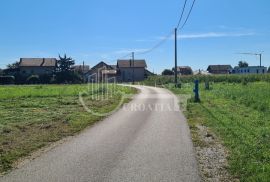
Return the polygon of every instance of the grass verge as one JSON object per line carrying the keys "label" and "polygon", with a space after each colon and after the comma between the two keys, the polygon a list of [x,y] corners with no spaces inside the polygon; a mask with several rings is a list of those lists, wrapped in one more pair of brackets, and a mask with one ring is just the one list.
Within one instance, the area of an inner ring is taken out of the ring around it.
{"label": "grass verge", "polygon": [[[265,182],[269,181],[270,177],[270,108],[270,85],[266,82],[256,82],[252,83],[239,84],[235,83],[217,83],[212,85],[210,90],[204,90],[203,85],[201,85],[201,103],[194,103],[191,99],[188,103],[186,115],[192,132],[193,139],[195,146],[203,147],[205,145],[198,136],[198,126],[204,126],[209,127],[222,142],[224,146],[228,149],[229,153],[228,162],[229,160],[229,172],[241,181],[256,181]],[[169,89],[178,94],[192,94],[193,84],[185,84],[183,89],[176,89],[168,85]]]}
{"label": "grass verge", "polygon": [[[102,119],[103,117],[91,114],[85,111],[79,100],[79,93],[87,91],[89,86],[85,85],[50,85],[46,86],[1,86],[0,89],[0,167],[0,173],[6,172],[12,168],[15,161],[30,154],[34,151],[51,143],[59,140],[67,136],[73,135],[90,125]],[[102,93],[106,93],[103,88],[98,87],[95,84],[95,92],[88,92],[84,94],[84,100],[86,105],[91,107],[91,109],[97,112],[104,113],[112,111],[119,103],[122,93],[127,94],[135,94],[136,90],[132,88],[119,86],[110,86],[106,88],[110,96],[106,99],[99,100],[93,99],[98,95],[102,95]],[[128,102],[127,98],[124,102]]]}

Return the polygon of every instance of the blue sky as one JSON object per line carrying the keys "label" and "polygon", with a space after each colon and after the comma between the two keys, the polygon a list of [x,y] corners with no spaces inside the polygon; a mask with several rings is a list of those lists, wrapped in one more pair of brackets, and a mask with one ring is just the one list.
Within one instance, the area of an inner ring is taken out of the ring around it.
{"label": "blue sky", "polygon": [[[159,1],[153,0],[138,0],[134,1],[120,0],[43,0],[9,0],[0,2],[0,67],[4,68],[6,64],[16,61],[21,57],[56,57],[60,54],[66,53],[75,59],[77,64],[85,63],[93,66],[100,61],[106,61],[111,64],[116,63],[116,59],[124,56],[133,51],[139,53],[152,47],[171,31],[176,26],[184,1],[180,0]],[[270,0],[197,0],[190,18],[185,28],[180,32],[179,43],[179,64],[192,66],[194,70],[199,69],[206,69],[208,64],[230,64],[234,66],[241,60],[246,60],[252,65],[259,65],[259,60],[254,56],[234,54],[240,52],[259,52],[264,51],[263,64],[268,67],[270,63],[270,22]],[[167,42],[154,51],[146,55],[135,55],[135,58],[143,58],[147,60],[149,71],[161,72],[164,68],[172,68],[174,64],[174,43],[171,37]],[[192,0],[189,0],[188,8],[189,8]]]}

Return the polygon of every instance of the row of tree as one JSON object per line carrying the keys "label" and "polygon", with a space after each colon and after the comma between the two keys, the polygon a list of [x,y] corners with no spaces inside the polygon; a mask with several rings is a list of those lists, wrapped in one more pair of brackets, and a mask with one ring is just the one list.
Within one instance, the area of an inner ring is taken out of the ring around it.
{"label": "row of tree", "polygon": [[61,84],[62,83],[82,83],[83,81],[83,76],[81,73],[75,72],[72,70],[72,66],[75,65],[75,60],[70,57],[69,57],[65,54],[63,57],[59,55],[59,59],[57,61],[57,65],[55,69],[52,74],[36,75],[26,75],[21,73],[20,71],[19,62],[17,62],[7,65],[7,69],[3,70],[2,71],[0,80],[0,84],[10,83],[21,84],[27,84],[40,83],[44,84],[57,83]]}

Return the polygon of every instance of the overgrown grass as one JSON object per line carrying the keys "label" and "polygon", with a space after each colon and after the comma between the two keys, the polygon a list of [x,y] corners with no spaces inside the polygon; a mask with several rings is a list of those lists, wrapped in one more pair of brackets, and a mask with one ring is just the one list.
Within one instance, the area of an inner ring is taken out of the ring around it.
{"label": "overgrown grass", "polygon": [[[201,83],[201,103],[194,103],[191,99],[188,104],[188,108],[186,113],[192,132],[196,136],[197,125],[206,125],[219,137],[230,152],[229,159],[231,173],[242,181],[253,181],[268,182],[270,178],[270,95],[270,84],[266,82],[255,82],[253,83],[241,84],[233,83],[220,83],[212,84],[210,90],[204,90],[204,85]],[[173,92],[177,93],[192,94],[193,84],[184,84],[183,89],[174,89],[173,87],[169,87]],[[200,145],[200,141],[195,137],[194,140],[196,145]]]}
{"label": "overgrown grass", "polygon": [[[261,81],[270,82],[270,74],[252,74],[250,75],[199,75],[183,76],[179,76],[179,79],[181,83],[190,83],[196,81],[194,80],[198,80],[201,82],[209,81],[210,82],[218,82],[237,83],[256,82]],[[169,84],[174,82],[174,76],[151,76],[143,82],[145,84],[154,86],[155,85],[164,85]]]}
{"label": "overgrown grass", "polygon": [[[80,131],[86,127],[103,118],[102,117],[96,116],[85,111],[79,101],[79,93],[84,92],[84,100],[87,106],[91,106],[91,109],[101,113],[105,113],[113,110],[119,103],[121,92],[127,94],[133,94],[136,92],[133,88],[117,86],[114,91],[114,86],[110,85],[108,88],[95,85],[89,87],[86,85],[45,85],[37,86],[1,86],[0,91],[0,172],[4,172],[12,168],[13,163],[20,158],[28,155],[34,151],[53,142],[57,141],[64,137],[72,135]],[[101,96],[107,93],[108,90],[108,99],[96,100],[96,96]]]}

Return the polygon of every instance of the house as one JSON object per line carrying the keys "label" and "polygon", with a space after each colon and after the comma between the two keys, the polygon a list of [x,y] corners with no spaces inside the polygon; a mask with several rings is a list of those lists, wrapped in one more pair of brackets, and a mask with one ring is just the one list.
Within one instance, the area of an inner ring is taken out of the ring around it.
{"label": "house", "polygon": [[147,73],[146,71],[147,65],[145,60],[118,60],[117,63],[117,67],[119,75],[118,81],[121,82],[126,82],[141,81],[145,79]]}
{"label": "house", "polygon": [[207,69],[208,72],[212,74],[227,74],[231,72],[229,71],[233,68],[232,67],[231,65],[209,65]]}
{"label": "house", "polygon": [[210,75],[212,74],[207,71],[200,69],[193,72],[194,75]]}
{"label": "house", "polygon": [[156,74],[146,69],[145,72],[145,78],[148,78],[150,76],[155,76]]}
{"label": "house", "polygon": [[89,82],[101,82],[106,80],[109,81],[113,79],[117,79],[117,73],[116,66],[112,66],[105,63],[106,62],[101,61],[91,69],[85,74],[86,78]]}
{"label": "house", "polygon": [[89,65],[74,65],[76,66],[72,66],[71,68],[74,72],[86,74],[88,71],[89,73],[90,67]]}
{"label": "house", "polygon": [[[177,67],[177,74],[180,75],[192,75],[193,73],[192,69],[190,68],[192,67],[186,66],[181,66]],[[175,68],[171,69],[174,71]]]}
{"label": "house", "polygon": [[53,74],[57,66],[57,62],[56,58],[21,58],[19,64],[19,69],[21,74],[26,75],[40,75]]}
{"label": "house", "polygon": [[267,72],[267,68],[265,67],[258,66],[254,66],[242,67],[242,68],[238,66],[236,67],[235,68],[230,70],[230,73],[233,74],[266,74]]}

